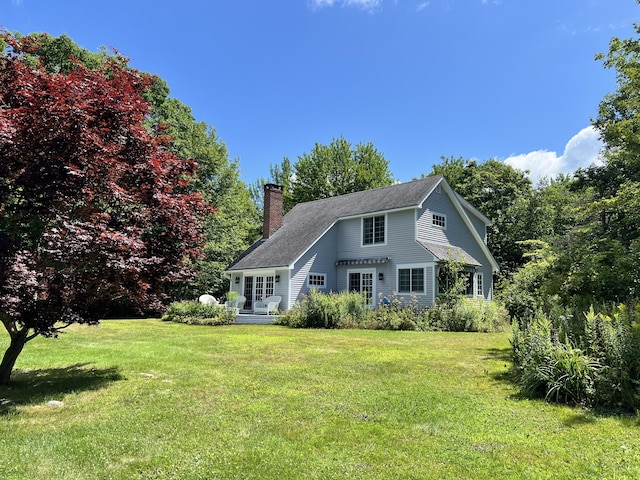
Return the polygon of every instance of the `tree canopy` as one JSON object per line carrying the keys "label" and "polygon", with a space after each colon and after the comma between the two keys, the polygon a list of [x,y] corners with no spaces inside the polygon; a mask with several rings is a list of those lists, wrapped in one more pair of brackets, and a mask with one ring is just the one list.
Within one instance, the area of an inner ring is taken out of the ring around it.
{"label": "tree canopy", "polygon": [[[260,219],[248,186],[240,180],[240,169],[238,161],[230,161],[226,146],[217,135],[214,128],[195,119],[189,106],[170,96],[170,89],[163,79],[156,77],[146,87],[142,95],[150,104],[150,109],[144,125],[153,136],[159,131],[167,140],[167,148],[180,158],[194,160],[197,164],[197,177],[189,188],[202,194],[208,203],[215,206],[216,211],[207,215],[202,222],[205,245],[204,256],[194,264],[195,276],[192,281],[174,285],[170,292],[175,299],[187,299],[194,298],[205,292],[221,296],[228,289],[228,281],[222,274],[227,265],[251,244],[259,234]],[[102,69],[108,56],[106,49],[102,48],[97,54],[79,46],[68,36],[53,37],[46,34],[30,34],[24,40],[31,43],[31,52],[24,55],[29,64],[41,64],[49,73],[68,72],[80,64],[92,70]],[[109,314],[132,314],[127,301],[111,303]]]}
{"label": "tree canopy", "polygon": [[392,185],[394,181],[388,162],[383,155],[371,142],[367,143],[360,142],[354,146],[341,135],[328,145],[316,143],[310,152],[301,154],[293,165],[287,156],[281,163],[270,167],[271,180],[259,179],[253,187],[253,195],[257,203],[261,204],[261,190],[264,183],[275,183],[283,186],[283,207],[285,212],[299,203]]}
{"label": "tree canopy", "polygon": [[[605,144],[604,163],[578,171],[572,188],[581,199],[580,206],[577,210],[577,225],[567,235],[562,244],[556,274],[563,279],[562,287],[565,298],[582,297],[587,292],[594,301],[624,301],[640,297],[640,177],[640,41],[637,37],[622,40],[615,37],[610,42],[608,54],[597,54],[596,59],[602,60],[604,67],[616,70],[617,90],[605,96],[599,105],[598,114],[593,123]],[[640,33],[640,27],[635,25],[636,33]]]}
{"label": "tree canopy", "polygon": [[260,221],[257,208],[253,201],[248,186],[240,180],[240,170],[238,161],[229,161],[227,146],[217,137],[216,130],[202,122],[196,121],[190,108],[176,99],[166,97],[160,100],[160,96],[156,94],[156,104],[152,109],[150,118],[152,123],[163,128],[166,135],[172,139],[167,147],[180,158],[193,159],[197,162],[197,178],[190,188],[202,194],[208,203],[215,206],[216,211],[203,218],[203,232],[205,240],[204,257],[198,260],[195,265],[196,277],[190,282],[182,285],[174,292],[177,299],[195,298],[204,292],[220,296],[228,290],[228,281],[223,274],[224,269],[258,237]]}
{"label": "tree canopy", "polygon": [[359,143],[354,147],[342,135],[327,145],[316,143],[311,152],[302,154],[298,159],[294,166],[295,175],[292,181],[291,195],[294,203],[298,203],[391,185],[393,180],[388,164],[382,153],[377,150],[372,143]]}
{"label": "tree canopy", "polygon": [[12,339],[0,365],[0,383],[7,383],[17,357],[27,341],[38,335],[53,336],[72,323],[95,323],[104,313],[105,304],[114,298],[127,297],[141,310],[160,311],[163,307],[167,283],[191,279],[190,265],[199,257],[202,236],[198,228],[201,219],[209,210],[201,195],[189,188],[196,175],[196,162],[177,157],[167,147],[169,139],[158,132],[152,133],[144,126],[151,108],[143,96],[155,79],[131,68],[120,54],[105,57],[100,69],[89,69],[77,61],[72,68],[48,69],[36,54],[41,45],[35,36],[17,38],[3,31],[2,38],[8,47],[0,63],[0,222],[0,319]]}

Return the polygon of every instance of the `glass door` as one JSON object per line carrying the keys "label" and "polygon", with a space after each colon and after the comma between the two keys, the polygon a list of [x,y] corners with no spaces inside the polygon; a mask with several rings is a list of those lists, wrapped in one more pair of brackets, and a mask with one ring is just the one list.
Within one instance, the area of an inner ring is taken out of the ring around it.
{"label": "glass door", "polygon": [[253,303],[262,301],[266,298],[274,295],[274,275],[267,275],[265,276],[245,277],[245,296],[247,300],[245,304],[245,309],[250,310],[253,308]]}
{"label": "glass door", "polygon": [[244,306],[244,309],[251,310],[253,305],[253,291],[254,293],[253,282],[254,278],[252,276],[244,277],[244,295],[246,299]]}
{"label": "glass door", "polygon": [[349,284],[348,282],[350,292],[356,292],[363,295],[367,306],[371,308],[374,304],[375,292],[375,286],[374,282],[375,270],[358,270],[356,271],[349,271],[348,274]]}

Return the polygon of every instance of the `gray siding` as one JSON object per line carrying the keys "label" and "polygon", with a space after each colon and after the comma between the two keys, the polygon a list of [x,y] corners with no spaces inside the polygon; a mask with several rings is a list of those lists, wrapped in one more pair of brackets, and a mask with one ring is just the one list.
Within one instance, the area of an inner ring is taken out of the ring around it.
{"label": "gray siding", "polygon": [[[419,240],[459,246],[483,264],[477,270],[483,273],[483,288],[485,298],[491,298],[492,274],[490,263],[470,233],[462,217],[453,205],[447,193],[443,189],[442,193],[433,193],[425,202],[422,208],[390,212],[385,215],[385,244],[362,245],[362,217],[343,219],[334,224],[318,242],[296,262],[291,273],[290,309],[300,296],[309,292],[307,281],[309,273],[326,274],[326,287],[323,292],[348,290],[348,271],[374,271],[375,305],[381,296],[392,297],[398,290],[397,275],[398,265],[411,265],[425,268],[425,294],[416,296],[421,305],[432,305],[435,300],[436,279],[437,270],[434,256],[415,241]],[[388,263],[336,266],[337,260],[356,260],[389,257]],[[433,211],[447,216],[447,227],[443,229],[432,226],[431,217]],[[470,219],[480,235],[484,239],[484,224],[476,218]],[[411,295],[398,295],[408,300]]]}
{"label": "gray siding", "polygon": [[[418,213],[418,239],[426,241],[460,246],[483,265],[476,270],[483,274],[483,294],[486,299],[492,299],[492,272],[490,260],[484,253],[481,247],[472,236],[467,225],[460,214],[456,209],[448,196],[444,191],[440,194],[433,193],[425,202],[422,209]],[[432,225],[432,212],[446,215],[447,221],[446,230]],[[481,239],[484,240],[484,224],[474,216],[467,214],[479,234]]]}
{"label": "gray siding", "polygon": [[[375,269],[374,279],[376,295],[389,297],[395,294],[397,290],[397,265],[406,264],[431,264],[434,260],[434,256],[416,242],[416,209],[411,209],[387,213],[385,222],[386,244],[382,245],[362,246],[362,218],[344,219],[337,224],[338,242],[338,259],[342,260],[384,257],[389,257],[391,262],[371,265],[345,265],[337,267],[337,290],[348,290],[348,271]],[[433,274],[427,273],[425,278],[427,293],[419,297],[420,304],[428,305],[432,303]],[[379,273],[383,273],[383,280],[379,279]]]}
{"label": "gray siding", "polygon": [[486,245],[486,224],[479,218],[471,213],[467,211],[467,215],[482,240]]}
{"label": "gray siding", "polygon": [[337,230],[335,224],[324,236],[295,263],[291,277],[291,292],[289,309],[299,298],[300,294],[305,294],[309,292],[307,284],[308,273],[326,274],[326,288],[322,291],[327,292],[337,290],[336,272],[337,250]]}

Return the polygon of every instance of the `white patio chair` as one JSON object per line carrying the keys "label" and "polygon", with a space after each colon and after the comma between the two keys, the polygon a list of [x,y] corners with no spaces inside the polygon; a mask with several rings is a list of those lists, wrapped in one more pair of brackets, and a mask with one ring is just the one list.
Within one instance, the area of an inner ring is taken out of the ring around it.
{"label": "white patio chair", "polygon": [[263,314],[270,315],[278,312],[278,308],[282,298],[281,296],[270,296],[259,302],[256,302],[254,306],[254,314]]}

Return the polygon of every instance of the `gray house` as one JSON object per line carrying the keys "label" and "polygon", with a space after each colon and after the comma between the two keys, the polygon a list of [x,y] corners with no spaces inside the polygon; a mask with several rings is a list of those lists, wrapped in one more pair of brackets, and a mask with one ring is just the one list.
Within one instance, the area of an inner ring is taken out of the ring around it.
{"label": "gray house", "polygon": [[448,260],[463,261],[468,279],[467,296],[490,300],[493,294],[493,275],[499,267],[486,246],[486,229],[492,222],[454,191],[442,176],[433,176],[416,181],[299,204],[283,217],[282,212],[282,187],[271,184],[265,186],[263,236],[227,268],[231,289],[246,297],[244,312],[252,312],[257,302],[274,295],[282,297],[279,310],[289,310],[302,295],[314,288],[324,292],[337,291],[358,291],[365,294],[370,305],[375,306],[381,297],[393,295],[410,297],[414,295],[422,305],[432,305],[443,286],[443,276],[439,274],[442,262]]}

